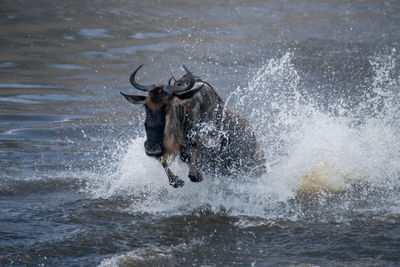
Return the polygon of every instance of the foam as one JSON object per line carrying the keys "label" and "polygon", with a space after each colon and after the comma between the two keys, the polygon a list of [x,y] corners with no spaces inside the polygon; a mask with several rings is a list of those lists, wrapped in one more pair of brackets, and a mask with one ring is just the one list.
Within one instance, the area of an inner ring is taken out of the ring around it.
{"label": "foam", "polygon": [[[384,188],[380,196],[391,198],[392,203],[399,203],[397,195],[389,192],[399,187],[400,161],[400,142],[398,113],[399,107],[397,93],[400,87],[400,81],[392,75],[395,65],[395,49],[392,54],[376,55],[370,60],[374,73],[369,92],[365,92],[365,101],[361,101],[355,112],[344,112],[334,113],[322,110],[311,100],[312,96],[305,98],[300,87],[301,78],[292,62],[295,54],[287,53],[279,58],[271,59],[264,65],[254,71],[247,87],[236,89],[229,97],[227,103],[232,109],[246,116],[252,123],[268,159],[268,172],[260,177],[240,177],[236,179],[226,177],[206,176],[202,183],[191,183],[187,177],[188,167],[177,160],[172,167],[172,171],[186,182],[185,187],[178,189],[172,188],[159,162],[145,155],[143,145],[145,137],[134,138],[128,143],[115,148],[112,165],[90,178],[87,190],[95,197],[110,197],[116,195],[135,196],[129,211],[162,215],[189,214],[207,211],[218,213],[227,213],[233,216],[254,216],[269,220],[289,219],[296,220],[305,215],[292,203],[301,196],[318,194],[319,200],[335,194],[353,192],[354,185],[367,185],[374,188]],[[357,191],[346,196],[346,205],[356,205]],[[331,103],[332,110],[346,109],[339,98],[336,103]],[[374,206],[370,209],[398,209],[397,205],[384,207]]]}

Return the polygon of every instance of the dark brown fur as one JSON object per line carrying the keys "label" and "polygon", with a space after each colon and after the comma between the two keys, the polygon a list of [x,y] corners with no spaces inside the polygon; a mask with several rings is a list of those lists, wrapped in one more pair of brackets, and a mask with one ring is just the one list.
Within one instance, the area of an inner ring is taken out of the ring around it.
{"label": "dark brown fur", "polygon": [[[148,93],[148,97],[143,102],[154,114],[162,108],[166,108],[165,115],[165,125],[162,144],[165,152],[159,159],[165,169],[171,185],[178,187],[183,185],[183,181],[173,174],[169,168],[169,164],[180,154],[181,159],[190,163],[189,177],[194,183],[202,180],[201,172],[210,173],[219,173],[225,175],[236,174],[240,172],[250,172],[258,174],[265,171],[264,163],[265,163],[264,155],[259,145],[248,121],[239,115],[226,108],[223,101],[210,85],[196,77],[196,83],[194,87],[203,86],[198,92],[188,99],[183,100],[176,96],[166,94],[163,90],[163,86],[157,87]],[[179,86],[188,82],[189,76],[185,75],[173,83]]]}

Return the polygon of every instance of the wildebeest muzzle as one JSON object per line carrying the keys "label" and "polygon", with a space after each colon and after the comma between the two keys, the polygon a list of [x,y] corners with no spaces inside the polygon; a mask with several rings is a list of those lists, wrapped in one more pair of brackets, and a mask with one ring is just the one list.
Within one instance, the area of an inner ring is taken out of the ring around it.
{"label": "wildebeest muzzle", "polygon": [[162,144],[158,143],[152,143],[148,141],[145,141],[144,145],[146,154],[149,156],[155,157],[159,157],[163,156],[164,152],[165,152],[163,147]]}

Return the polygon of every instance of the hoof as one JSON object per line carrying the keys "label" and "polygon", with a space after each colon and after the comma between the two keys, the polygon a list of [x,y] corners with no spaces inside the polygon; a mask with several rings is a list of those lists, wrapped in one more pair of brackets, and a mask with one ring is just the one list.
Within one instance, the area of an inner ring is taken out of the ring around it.
{"label": "hoof", "polygon": [[175,188],[182,187],[184,186],[184,181],[179,179],[175,180],[177,181],[170,182],[170,185]]}
{"label": "hoof", "polygon": [[188,175],[188,176],[192,182],[199,182],[203,181],[203,177],[199,171],[190,171]]}

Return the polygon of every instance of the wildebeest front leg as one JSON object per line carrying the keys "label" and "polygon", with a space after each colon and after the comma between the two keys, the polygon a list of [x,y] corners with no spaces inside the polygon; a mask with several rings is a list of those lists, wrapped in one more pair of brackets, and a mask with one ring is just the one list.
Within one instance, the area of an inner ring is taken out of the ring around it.
{"label": "wildebeest front leg", "polygon": [[203,178],[200,172],[197,167],[196,162],[196,155],[197,151],[196,149],[192,149],[191,152],[190,167],[188,176],[192,182],[200,182],[204,179]]}
{"label": "wildebeest front leg", "polygon": [[175,188],[181,187],[184,186],[184,181],[178,178],[178,176],[174,175],[172,171],[171,171],[166,163],[162,163],[163,167],[167,175],[169,180],[169,184]]}

